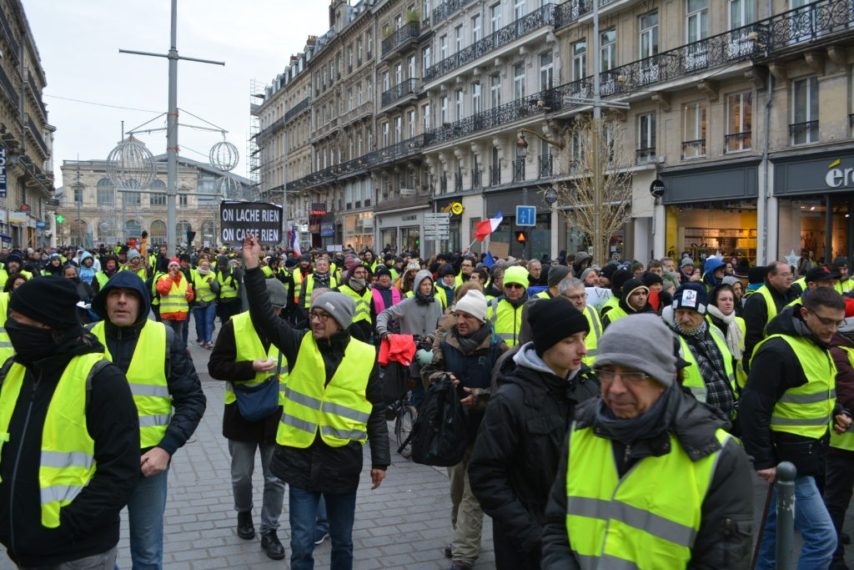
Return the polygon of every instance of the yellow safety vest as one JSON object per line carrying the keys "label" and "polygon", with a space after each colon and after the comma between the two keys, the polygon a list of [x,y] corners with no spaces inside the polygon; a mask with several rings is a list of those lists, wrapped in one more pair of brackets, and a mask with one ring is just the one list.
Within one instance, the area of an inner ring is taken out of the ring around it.
{"label": "yellow safety vest", "polygon": [[[126,375],[139,416],[140,432],[140,447],[143,449],[157,446],[164,438],[172,416],[173,409],[165,369],[168,351],[165,325],[147,319],[142,328],[132,357]],[[100,321],[91,328],[92,334],[96,336],[104,347],[104,358],[114,361],[107,345],[104,321]]]}
{"label": "yellow safety vest", "polygon": [[206,302],[210,302],[216,300],[216,295],[211,288],[211,283],[215,278],[212,272],[207,274],[209,275],[203,276],[194,269],[194,287],[197,301]]}
{"label": "yellow safety vest", "polygon": [[499,297],[488,304],[487,318],[492,324],[493,330],[498,337],[503,340],[508,347],[512,347],[518,344],[518,336],[521,328],[523,304],[514,308],[504,297]]}
{"label": "yellow safety vest", "polygon": [[[608,300],[603,303],[600,309],[600,318],[605,316],[608,312],[614,308],[619,308],[619,304],[620,296],[610,296]],[[608,311],[605,310],[608,309]]]}
{"label": "yellow safety vest", "polygon": [[[577,429],[573,426],[570,439],[566,481],[567,504],[566,529],[571,548],[582,569],[613,568],[635,568],[641,570],[686,568],[691,559],[691,551],[701,524],[703,502],[711,484],[721,449],[693,462],[674,435],[670,435],[670,453],[643,458],[620,478],[613,457],[612,442],[595,434],[591,427]],[[718,428],[716,436],[722,448],[731,436]],[[666,493],[661,490],[662,481],[679,481],[678,485],[669,486]]]}
{"label": "yellow safety vest", "polygon": [[537,299],[543,299],[547,300],[553,298],[549,290],[545,290],[538,293],[534,296]]}
{"label": "yellow safety vest", "polygon": [[340,293],[342,293],[353,299],[355,305],[355,309],[351,323],[365,321],[371,324],[371,306],[373,297],[370,287],[366,286],[363,292],[360,294],[354,290],[348,285],[343,285],[338,288]]}
{"label": "yellow safety vest", "polygon": [[[683,335],[678,335],[680,343],[679,356],[691,365],[684,369],[683,386],[688,388],[697,400],[704,403],[707,401],[707,388],[696,359]],[[721,331],[713,325],[707,324],[710,334],[722,356],[724,362],[726,378],[730,385],[733,395],[733,401],[737,399],[738,391],[733,364],[733,358]]]}
{"label": "yellow safety vest", "polygon": [[4,268],[0,268],[0,288],[4,288],[6,283],[8,279],[8,273],[6,269]]}
{"label": "yellow safety vest", "polygon": [[219,296],[221,301],[226,301],[237,298],[238,292],[236,281],[233,275],[228,275],[230,276],[224,279],[222,273],[217,272],[217,279],[220,285],[220,291]]}
{"label": "yellow safety vest", "polygon": [[99,290],[103,288],[106,284],[110,278],[107,274],[102,271],[100,271],[95,274],[95,278],[99,285]]}
{"label": "yellow safety vest", "polygon": [[592,367],[595,362],[598,348],[598,342],[602,334],[602,324],[599,316],[595,309],[591,306],[587,305],[585,308],[584,313],[587,319],[590,330],[585,338],[586,355],[582,360],[583,363]]}
{"label": "yellow safety vest", "polygon": [[608,326],[604,324],[607,320],[608,325],[622,318],[629,316],[629,315],[619,304],[619,299],[616,304],[606,313],[602,315],[603,326]]}
{"label": "yellow safety vest", "polygon": [[344,356],[330,381],[326,383],[326,372],[324,360],[312,335],[309,331],[302,339],[294,370],[290,375],[285,391],[282,415],[276,438],[278,445],[299,448],[308,448],[319,434],[325,445],[332,447],[342,447],[353,441],[364,443],[367,439],[367,423],[373,407],[366,397],[367,386],[376,356],[376,350],[371,346],[352,337],[347,345]]}
{"label": "yellow safety vest", "polygon": [[[737,386],[742,390],[746,385],[748,376],[743,367],[743,359],[736,360],[735,369],[735,373]],[[743,353],[745,347],[746,329],[746,324],[743,317],[735,317],[735,322],[741,332],[742,336],[741,349]],[[715,326],[710,316],[708,313],[706,320],[709,324],[709,326]]]}
{"label": "yellow safety vest", "polygon": [[5,329],[5,324],[7,316],[10,293],[4,292],[0,292],[0,362],[4,363],[10,357],[14,355],[14,351],[8,334]]}
{"label": "yellow safety vest", "polygon": [[161,301],[159,293],[157,291],[156,285],[158,280],[166,273],[159,272],[155,272],[151,284],[151,291],[150,289],[151,297],[151,306],[159,306]]}
{"label": "yellow safety vest", "polygon": [[160,310],[161,314],[187,313],[189,310],[189,305],[186,298],[186,294],[188,289],[187,277],[183,276],[178,284],[173,279],[170,291],[167,295],[161,297]]}
{"label": "yellow safety vest", "polygon": [[845,278],[847,279],[838,281],[835,287],[836,291],[842,294],[846,293],[854,289],[854,280],[849,278]]}
{"label": "yellow safety vest", "polygon": [[[269,348],[265,351],[261,340],[256,331],[251,319],[249,310],[235,315],[231,318],[236,344],[236,362],[252,361],[262,358],[271,359],[279,363],[278,373],[279,387],[279,402],[282,403],[284,395],[284,388],[288,373],[288,365],[286,360],[280,357],[280,353],[277,347],[271,343]],[[242,385],[251,386],[260,384],[276,376],[276,372],[257,372],[254,379],[234,382]],[[237,400],[232,386],[232,382],[226,383],[224,404],[232,404]]]}
{"label": "yellow safety vest", "polygon": [[[311,296],[314,288],[315,278],[313,273],[305,277],[304,282],[304,295],[301,296],[304,308],[309,309],[310,307]],[[334,290],[337,286],[337,280],[334,274],[330,271],[329,276],[329,288]]]}
{"label": "yellow safety vest", "polygon": [[[47,528],[58,528],[60,524],[60,510],[72,502],[91,480],[96,471],[95,452],[95,442],[87,430],[86,412],[87,382],[94,366],[103,359],[102,353],[89,353],[73,357],[61,375],[48,407],[42,429],[41,452],[39,471],[39,481],[41,508],[41,524]],[[20,363],[13,363],[4,379],[0,393],[0,437],[0,447],[9,437],[9,426],[17,403],[20,397],[26,370]]]}
{"label": "yellow safety vest", "polygon": [[767,319],[765,325],[767,328],[767,324],[777,316],[778,311],[773,297],[767,285],[764,285],[755,291],[765,300],[767,310]]}
{"label": "yellow safety vest", "polygon": [[829,428],[835,403],[835,381],[837,369],[828,351],[805,338],[776,334],[768,337],[757,345],[752,358],[758,353],[764,343],[773,338],[781,338],[790,346],[802,368],[807,381],[804,385],[786,390],[776,403],[772,411],[770,426],[771,431],[784,432],[809,438],[821,439]]}
{"label": "yellow safety vest", "polygon": [[274,274],[272,270],[269,266],[266,265],[261,267],[261,270],[267,280],[274,277]]}
{"label": "yellow safety vest", "polygon": [[[854,424],[851,425],[847,431],[842,434],[838,434],[835,430],[831,429],[830,442],[830,447],[854,452]],[[844,350],[848,357],[849,365],[854,366],[854,348],[840,346],[841,349]]]}

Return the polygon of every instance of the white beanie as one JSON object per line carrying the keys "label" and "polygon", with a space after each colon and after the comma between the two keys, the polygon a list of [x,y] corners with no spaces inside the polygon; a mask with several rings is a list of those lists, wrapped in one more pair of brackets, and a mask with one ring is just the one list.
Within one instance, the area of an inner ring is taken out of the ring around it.
{"label": "white beanie", "polygon": [[487,306],[486,300],[482,292],[476,289],[471,289],[455,304],[454,311],[461,311],[469,314],[476,318],[482,322],[486,322]]}

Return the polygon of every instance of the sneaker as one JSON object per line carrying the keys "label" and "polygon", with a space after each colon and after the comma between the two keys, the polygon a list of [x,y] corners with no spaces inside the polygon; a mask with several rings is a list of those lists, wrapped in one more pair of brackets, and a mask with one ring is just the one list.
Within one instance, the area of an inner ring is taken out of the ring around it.
{"label": "sneaker", "polygon": [[247,511],[245,512],[238,512],[237,534],[241,539],[250,540],[255,537],[255,531],[251,511]]}
{"label": "sneaker", "polygon": [[328,532],[317,532],[315,533],[315,537],[314,544],[316,545],[320,545],[327,540],[330,536]]}
{"label": "sneaker", "polygon": [[285,551],[284,547],[278,538],[275,530],[269,531],[262,534],[261,543],[261,547],[269,559],[276,560],[282,560],[285,556]]}

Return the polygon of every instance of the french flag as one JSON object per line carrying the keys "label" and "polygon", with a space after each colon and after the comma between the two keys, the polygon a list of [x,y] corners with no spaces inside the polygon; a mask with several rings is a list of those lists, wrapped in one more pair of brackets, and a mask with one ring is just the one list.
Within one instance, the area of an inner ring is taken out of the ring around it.
{"label": "french flag", "polygon": [[482,241],[497,229],[503,219],[503,216],[501,212],[497,212],[495,217],[484,220],[478,223],[475,229],[475,240]]}
{"label": "french flag", "polygon": [[289,247],[294,251],[294,255],[298,257],[302,255],[299,245],[298,236],[295,226],[291,228],[288,232]]}

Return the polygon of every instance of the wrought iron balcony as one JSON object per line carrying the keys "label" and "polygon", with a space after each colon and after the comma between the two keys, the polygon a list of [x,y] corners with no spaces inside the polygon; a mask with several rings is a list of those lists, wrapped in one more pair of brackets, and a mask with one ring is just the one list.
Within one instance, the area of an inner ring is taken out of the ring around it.
{"label": "wrought iron balcony", "polygon": [[417,79],[411,78],[391,87],[390,89],[382,93],[381,99],[382,107],[387,107],[417,94]]}
{"label": "wrought iron balcony", "polygon": [[549,154],[539,157],[539,178],[549,178],[553,176],[553,168],[554,158],[552,154]]}
{"label": "wrought iron balcony", "polygon": [[644,147],[636,149],[636,160],[637,164],[648,164],[654,162],[656,159],[656,147]]}
{"label": "wrought iron balcony", "polygon": [[490,186],[497,186],[501,184],[501,170],[500,166],[493,166],[489,168],[490,174]]}
{"label": "wrought iron balcony", "polygon": [[45,157],[49,157],[50,155],[48,148],[42,136],[41,130],[36,126],[31,117],[27,113],[26,118],[27,126],[30,133],[34,140],[36,141],[37,145]]}
{"label": "wrought iron balcony", "polygon": [[380,165],[411,156],[419,153],[429,139],[428,135],[422,134],[398,143],[380,149],[369,154],[369,161],[374,165]]}
{"label": "wrought iron balcony", "polygon": [[11,56],[12,60],[17,63],[20,49],[19,45],[12,32],[11,27],[7,19],[4,11],[0,10],[0,28],[10,49],[8,51],[4,50],[4,55],[8,55]]}
{"label": "wrought iron balcony", "polygon": [[762,42],[769,46],[771,52],[783,50],[795,45],[813,42],[839,32],[850,32],[850,25],[854,20],[854,14],[849,0],[820,0],[813,3],[787,11],[762,21]]}
{"label": "wrought iron balcony", "polygon": [[459,10],[472,2],[474,0],[446,0],[432,11],[432,22],[436,25]]}
{"label": "wrought iron balcony", "polygon": [[515,182],[523,182],[526,178],[525,158],[517,158],[512,161],[512,172],[513,176],[512,180],[515,184]]}
{"label": "wrought iron balcony", "polygon": [[[4,71],[0,66],[0,84],[5,92],[5,96],[17,109],[18,105],[19,97],[17,90]],[[2,13],[1,9],[0,13]]]}
{"label": "wrought iron balcony", "polygon": [[296,117],[303,112],[310,108],[311,101],[310,97],[307,97],[301,101],[286,112],[284,116],[284,120],[286,123],[290,121]]}
{"label": "wrought iron balcony", "polygon": [[752,131],[744,131],[725,135],[725,153],[732,153],[739,152],[751,149],[752,141]]}
{"label": "wrought iron balcony", "polygon": [[[593,4],[593,0],[570,0],[559,5],[556,9],[555,20],[555,27],[558,28],[571,24],[592,13]],[[617,1],[618,0],[599,0],[599,6],[600,10]]]}
{"label": "wrought iron balcony", "polygon": [[42,100],[42,96],[36,84],[32,73],[28,72],[28,83],[33,97],[38,107],[42,114],[43,118],[47,119],[47,111]]}
{"label": "wrought iron balcony", "polygon": [[482,172],[479,168],[474,168],[471,173],[472,178],[471,189],[480,189],[482,186]]}
{"label": "wrought iron balcony", "polygon": [[400,28],[392,32],[391,35],[384,39],[381,45],[383,59],[395,51],[407,45],[414,43],[420,35],[420,22],[412,21],[407,23]]}
{"label": "wrought iron balcony", "polygon": [[789,124],[789,130],[792,144],[794,145],[818,142],[819,138],[819,120],[811,121]]}
{"label": "wrought iron balcony", "polygon": [[476,60],[495,50],[505,46],[522,37],[542,27],[553,24],[555,5],[547,4],[533,11],[512,23],[500,29],[428,68],[424,73],[424,81],[432,81]]}
{"label": "wrought iron balcony", "polygon": [[463,178],[462,171],[458,170],[454,175],[454,192],[463,192]]}
{"label": "wrought iron balcony", "polygon": [[706,154],[706,139],[695,139],[697,140],[685,141],[682,142],[682,159],[688,159],[704,157]]}

